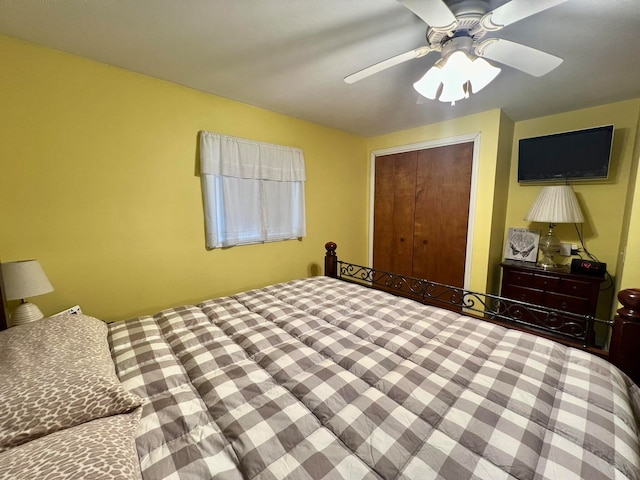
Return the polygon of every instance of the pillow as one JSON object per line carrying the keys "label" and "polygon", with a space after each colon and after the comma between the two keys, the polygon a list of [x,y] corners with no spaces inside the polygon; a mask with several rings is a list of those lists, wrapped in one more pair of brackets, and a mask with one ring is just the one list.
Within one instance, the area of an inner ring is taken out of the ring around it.
{"label": "pillow", "polygon": [[100,320],[84,315],[62,315],[14,327],[0,333],[0,452],[44,435],[102,417],[130,411],[142,404],[140,398],[124,389],[117,377],[107,342],[107,325]]}
{"label": "pillow", "polygon": [[140,418],[141,407],[132,413],[102,418],[60,431],[48,435],[0,453],[0,478],[16,480],[51,479],[70,479],[114,480],[140,479],[140,470],[138,457],[135,448],[135,434]]}

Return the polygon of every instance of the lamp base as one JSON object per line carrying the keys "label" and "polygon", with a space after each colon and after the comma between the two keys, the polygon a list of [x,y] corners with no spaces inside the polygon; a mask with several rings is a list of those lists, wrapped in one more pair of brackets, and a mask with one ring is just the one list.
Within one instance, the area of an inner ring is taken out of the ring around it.
{"label": "lamp base", "polygon": [[543,255],[537,263],[537,266],[542,268],[546,270],[553,269],[557,268],[557,264],[554,261],[551,255],[548,255],[543,253]]}
{"label": "lamp base", "polygon": [[44,316],[40,309],[35,305],[29,302],[25,302],[21,304],[11,313],[9,321],[9,326],[16,326],[32,322],[38,320],[42,319]]}
{"label": "lamp base", "polygon": [[540,238],[539,249],[542,255],[540,259],[537,263],[538,266],[544,269],[552,269],[557,268],[557,265],[552,257],[560,252],[560,240],[554,235],[553,230],[556,224],[549,224],[549,230],[547,234]]}

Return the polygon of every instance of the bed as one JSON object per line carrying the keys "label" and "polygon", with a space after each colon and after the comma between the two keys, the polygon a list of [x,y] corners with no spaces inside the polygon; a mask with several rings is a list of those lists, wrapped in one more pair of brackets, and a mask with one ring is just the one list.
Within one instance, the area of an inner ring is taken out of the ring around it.
{"label": "bed", "polygon": [[[627,374],[602,357],[539,336],[327,276],[292,281],[108,325],[102,335],[115,372],[108,382],[120,406],[108,414],[74,422],[60,431],[44,433],[0,451],[0,477],[21,478],[20,462],[5,460],[31,444],[98,421],[122,419],[124,431],[117,437],[130,445],[115,456],[139,461],[140,469],[120,478],[171,479],[430,479],[640,479],[640,445],[637,419],[640,412],[640,390]],[[327,251],[329,274],[337,261],[334,248]],[[9,329],[17,343],[28,325]],[[635,304],[628,304],[629,316],[618,320],[632,323]],[[94,325],[89,319],[75,319],[64,324]],[[0,417],[0,450],[3,441]],[[76,342],[88,343],[76,335]],[[37,327],[44,330],[46,319]]]}

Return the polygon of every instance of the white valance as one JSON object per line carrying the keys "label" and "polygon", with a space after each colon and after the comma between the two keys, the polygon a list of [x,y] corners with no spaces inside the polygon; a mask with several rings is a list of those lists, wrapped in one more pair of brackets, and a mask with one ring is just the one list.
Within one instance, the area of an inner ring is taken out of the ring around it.
{"label": "white valance", "polygon": [[240,178],[281,181],[306,181],[302,149],[253,141],[241,138],[200,131],[200,144],[201,174]]}
{"label": "white valance", "polygon": [[211,248],[300,238],[306,236],[304,186],[306,180],[303,153],[300,149],[263,143],[209,132],[200,131],[200,153],[201,177],[204,196],[204,209],[207,247]]}

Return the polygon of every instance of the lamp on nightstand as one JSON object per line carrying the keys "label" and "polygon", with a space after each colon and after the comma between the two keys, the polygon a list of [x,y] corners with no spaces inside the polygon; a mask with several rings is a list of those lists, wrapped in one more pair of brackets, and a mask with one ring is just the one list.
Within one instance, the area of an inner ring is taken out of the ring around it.
{"label": "lamp on nightstand", "polygon": [[37,306],[24,300],[28,298],[52,292],[54,289],[38,261],[35,260],[20,261],[3,263],[0,265],[4,283],[6,300],[21,300],[21,304],[12,312],[9,322],[11,326],[19,325],[41,319],[44,315]]}
{"label": "lamp on nightstand", "polygon": [[542,258],[537,262],[538,266],[547,269],[557,267],[552,257],[560,251],[560,243],[557,237],[553,234],[553,230],[558,223],[581,223],[585,221],[573,190],[570,185],[562,185],[560,186],[545,186],[541,191],[526,217],[525,220],[535,222],[549,223],[549,229],[548,233],[540,238],[539,248],[542,253]]}

